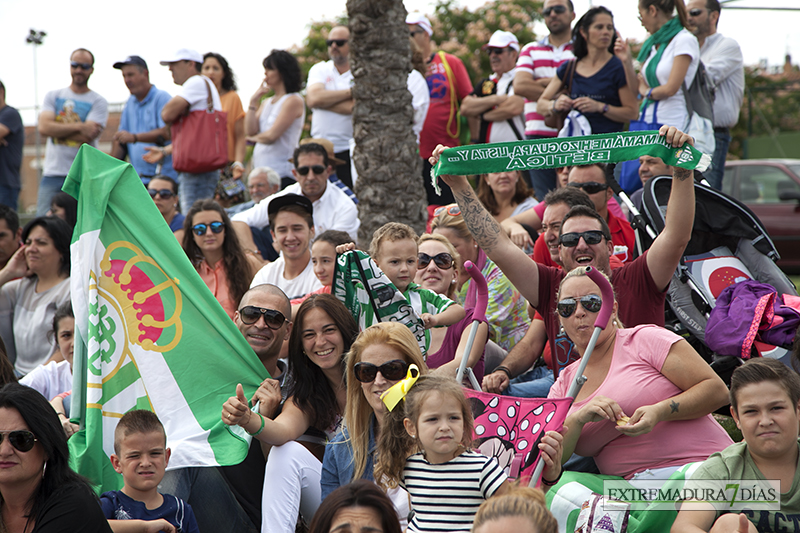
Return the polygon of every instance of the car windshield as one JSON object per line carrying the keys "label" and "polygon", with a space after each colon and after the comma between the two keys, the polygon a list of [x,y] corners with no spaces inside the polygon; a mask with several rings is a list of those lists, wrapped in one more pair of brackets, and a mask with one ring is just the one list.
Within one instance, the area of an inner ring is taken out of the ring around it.
{"label": "car windshield", "polygon": [[796,176],[800,176],[800,164],[796,164],[792,165],[788,165],[788,167]]}

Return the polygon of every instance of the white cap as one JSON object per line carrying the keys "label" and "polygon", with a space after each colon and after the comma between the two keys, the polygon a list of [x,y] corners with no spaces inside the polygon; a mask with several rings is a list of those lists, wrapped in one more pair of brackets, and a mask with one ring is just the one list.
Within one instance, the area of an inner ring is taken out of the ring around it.
{"label": "white cap", "polygon": [[203,56],[198,52],[194,50],[184,48],[180,49],[170,58],[160,61],[160,65],[166,65],[180,61],[185,60],[193,61],[202,64],[203,62]]}
{"label": "white cap", "polygon": [[493,47],[500,48],[510,47],[517,51],[520,49],[519,42],[515,35],[507,31],[497,30],[491,37],[488,43],[483,48]]}
{"label": "white cap", "polygon": [[408,14],[406,18],[406,24],[411,25],[417,25],[425,31],[430,36],[432,36],[433,32],[431,24],[427,17],[422,14],[418,12],[414,12]]}

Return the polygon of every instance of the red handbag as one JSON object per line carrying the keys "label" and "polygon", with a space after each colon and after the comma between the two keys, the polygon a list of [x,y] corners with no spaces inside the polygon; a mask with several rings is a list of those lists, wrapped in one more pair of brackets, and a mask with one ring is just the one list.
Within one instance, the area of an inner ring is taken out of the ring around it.
{"label": "red handbag", "polygon": [[227,144],[227,113],[214,110],[213,98],[209,82],[203,78],[208,90],[207,109],[192,111],[182,116],[172,124],[171,128],[173,149],[173,167],[176,171],[196,174],[213,171],[223,167],[228,163]]}

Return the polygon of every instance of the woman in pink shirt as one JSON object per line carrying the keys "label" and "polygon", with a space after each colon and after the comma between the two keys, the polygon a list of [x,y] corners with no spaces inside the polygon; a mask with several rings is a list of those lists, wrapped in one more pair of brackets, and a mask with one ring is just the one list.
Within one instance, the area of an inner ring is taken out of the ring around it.
{"label": "woman in pink shirt", "polygon": [[[712,453],[725,448],[733,442],[725,431],[712,417],[710,413],[728,403],[728,392],[724,383],[688,343],[680,337],[658,326],[646,324],[625,330],[617,319],[617,302],[605,330],[601,333],[584,372],[588,379],[578,394],[566,420],[563,457],[568,458],[574,453],[594,457],[601,474],[621,476],[628,480],[645,471],[656,479],[665,479],[680,466],[705,459]],[[587,347],[601,303],[599,287],[585,275],[584,267],[569,272],[559,288],[557,309],[564,329],[582,356]],[[579,360],[564,369],[550,391],[549,397],[564,397],[575,375]]]}
{"label": "woman in pink shirt", "polygon": [[245,254],[232,227],[230,219],[224,209],[215,200],[198,200],[187,213],[184,222],[184,232],[182,247],[203,280],[230,317],[232,318],[243,295],[248,289],[253,278],[262,265],[253,257]]}

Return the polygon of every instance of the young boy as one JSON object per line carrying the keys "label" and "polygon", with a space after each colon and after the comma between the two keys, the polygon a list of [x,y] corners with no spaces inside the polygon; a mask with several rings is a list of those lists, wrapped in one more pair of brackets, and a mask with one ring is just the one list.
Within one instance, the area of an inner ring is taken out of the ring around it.
{"label": "young boy", "polygon": [[745,509],[741,514],[724,514],[698,502],[687,502],[681,509],[671,529],[671,533],[684,533],[704,531],[718,532],[797,531],[800,526],[800,472],[798,468],[800,419],[800,377],[781,362],[768,358],[757,358],[749,361],[734,371],[730,386],[731,413],[744,438],[744,442],[735,443],[722,451],[713,454],[691,475],[694,480],[713,479],[727,480],[746,479],[780,479],[780,511],[754,510]]}
{"label": "young boy", "polygon": [[115,433],[115,454],[110,457],[114,469],[123,476],[124,484],[122,490],[106,492],[101,497],[101,507],[114,533],[128,532],[155,533],[161,531],[169,532],[200,533],[191,507],[175,496],[159,494],[157,488],[164,475],[170,454],[170,449],[166,447],[166,435],[162,424],[154,413],[144,410],[131,410],[119,420]]}

